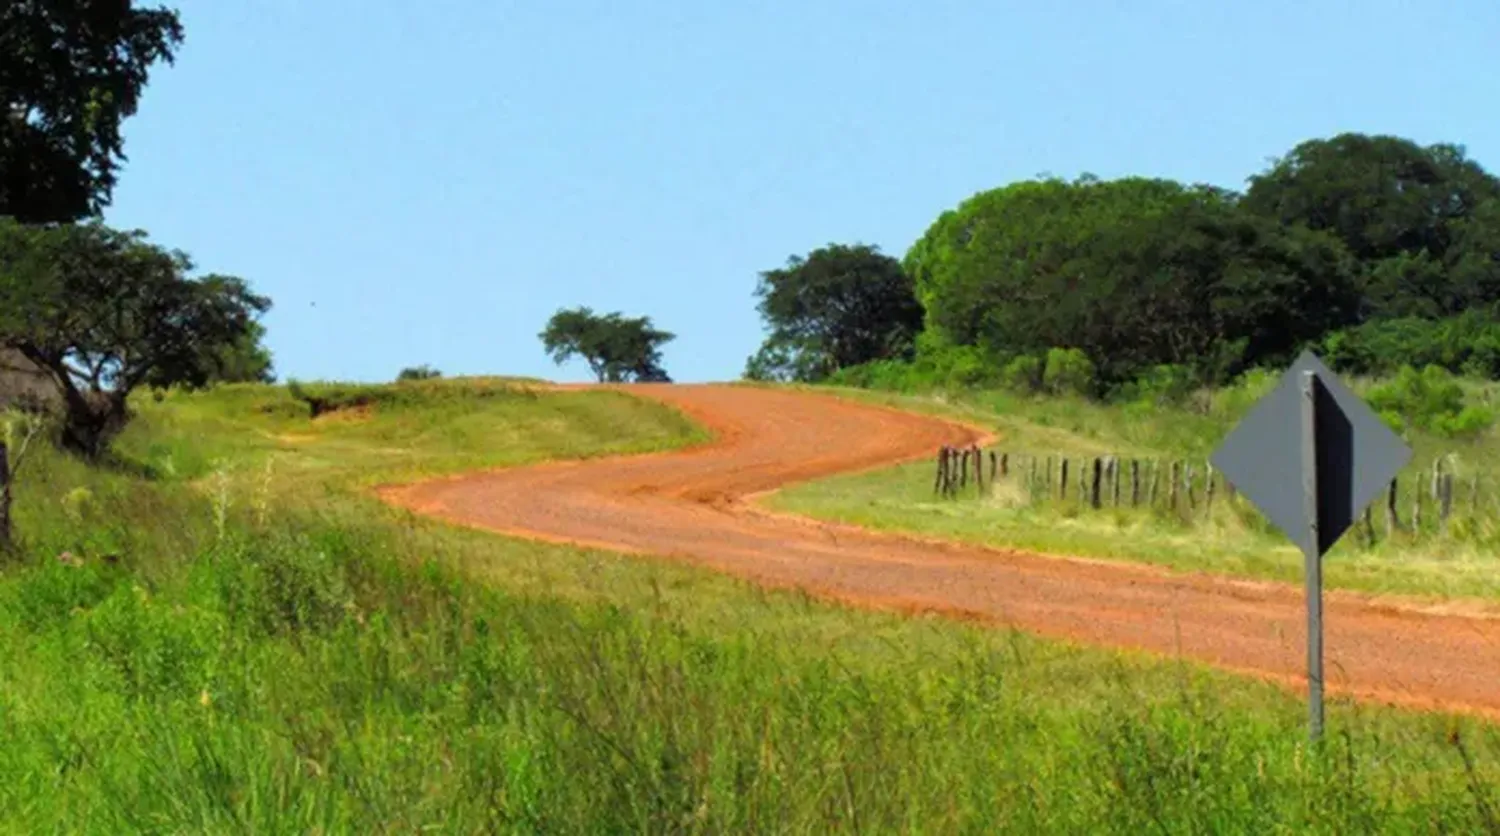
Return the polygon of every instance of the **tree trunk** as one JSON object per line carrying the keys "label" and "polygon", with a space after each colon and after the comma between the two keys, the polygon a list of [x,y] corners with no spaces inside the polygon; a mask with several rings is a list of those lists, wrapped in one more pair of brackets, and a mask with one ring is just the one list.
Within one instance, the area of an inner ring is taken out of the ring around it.
{"label": "tree trunk", "polygon": [[30,360],[50,373],[62,396],[64,412],[60,442],[64,448],[90,459],[98,458],[106,449],[110,440],[124,425],[128,419],[127,402],[129,389],[125,388],[115,391],[79,390],[62,357],[52,357],[26,346],[17,346],[18,350]]}

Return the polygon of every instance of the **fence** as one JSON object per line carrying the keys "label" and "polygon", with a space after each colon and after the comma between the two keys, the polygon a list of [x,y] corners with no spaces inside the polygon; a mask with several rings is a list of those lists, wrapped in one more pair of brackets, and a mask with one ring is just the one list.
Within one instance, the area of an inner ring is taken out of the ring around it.
{"label": "fence", "polygon": [[[1163,511],[1188,521],[1213,519],[1216,509],[1226,507],[1239,514],[1257,513],[1207,460],[1128,458],[1114,455],[1082,457],[1063,454],[1031,455],[977,447],[944,447],[938,452],[933,490],[936,495],[952,499],[987,496],[998,482],[1016,483],[1030,502],[1054,501],[1096,510],[1130,508]],[[1452,456],[1441,456],[1428,467],[1419,468],[1394,478],[1382,499],[1368,507],[1358,526],[1369,545],[1380,536],[1426,532],[1447,533],[1452,522],[1461,516],[1471,521],[1486,513],[1496,518],[1495,496],[1477,473],[1460,479]]]}

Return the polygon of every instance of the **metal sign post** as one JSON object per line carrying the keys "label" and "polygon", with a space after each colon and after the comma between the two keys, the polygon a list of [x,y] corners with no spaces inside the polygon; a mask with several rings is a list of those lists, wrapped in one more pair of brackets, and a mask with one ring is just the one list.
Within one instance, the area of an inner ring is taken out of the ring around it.
{"label": "metal sign post", "polygon": [[1316,356],[1306,351],[1289,369],[1278,386],[1262,399],[1226,438],[1210,459],[1213,465],[1278,528],[1300,547],[1306,560],[1307,654],[1310,736],[1315,740],[1322,736],[1324,683],[1322,558],[1410,459],[1413,452],[1363,401],[1347,389]]}
{"label": "metal sign post", "polygon": [[1302,372],[1301,453],[1304,511],[1310,533],[1304,546],[1307,619],[1307,652],[1310,736],[1314,739],[1321,737],[1324,717],[1323,704],[1323,655],[1321,554],[1314,545],[1319,542],[1318,523],[1319,514],[1317,452],[1317,379],[1315,371]]}

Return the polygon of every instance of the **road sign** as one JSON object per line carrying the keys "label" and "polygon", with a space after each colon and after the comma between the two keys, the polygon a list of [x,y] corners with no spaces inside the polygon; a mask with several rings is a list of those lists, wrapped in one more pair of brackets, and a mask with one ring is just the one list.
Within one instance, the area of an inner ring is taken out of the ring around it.
{"label": "road sign", "polygon": [[1253,408],[1211,456],[1212,464],[1278,528],[1302,549],[1305,558],[1308,616],[1308,662],[1310,727],[1313,738],[1321,737],[1323,718],[1321,559],[1413,456],[1411,449],[1356,395],[1349,391],[1315,355],[1305,351],[1284,375],[1278,386]]}

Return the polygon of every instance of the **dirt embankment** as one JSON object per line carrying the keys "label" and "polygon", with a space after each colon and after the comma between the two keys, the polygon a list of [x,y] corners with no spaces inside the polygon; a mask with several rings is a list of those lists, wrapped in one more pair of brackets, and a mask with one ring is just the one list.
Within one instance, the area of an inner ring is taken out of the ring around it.
{"label": "dirt embankment", "polygon": [[[746,499],[792,482],[930,456],[941,444],[981,441],[982,432],[950,422],[811,394],[734,386],[642,385],[619,388],[675,407],[716,431],[716,441],[694,449],[601,461],[556,463],[385,488],[385,500],[449,521],[519,536],[677,558],[775,586],[793,586],[848,603],[900,610],[935,610],[1082,642],[1177,655],[1301,687],[1306,669],[1303,594],[1290,586],[1167,573],[1153,568],[1068,560],[882,534],[767,513]],[[1330,593],[1325,606],[1328,691],[1417,707],[1442,708],[1500,717],[1500,619],[1440,613],[1348,593]]]}

